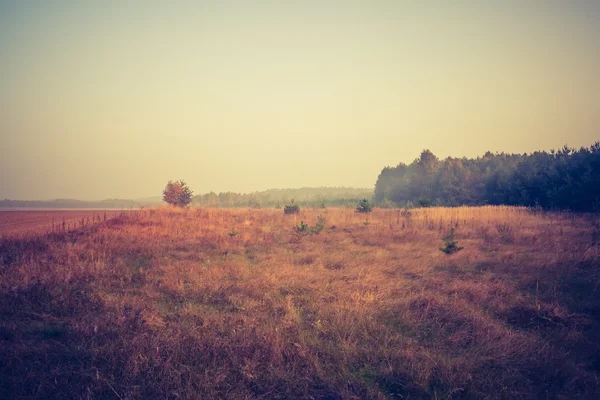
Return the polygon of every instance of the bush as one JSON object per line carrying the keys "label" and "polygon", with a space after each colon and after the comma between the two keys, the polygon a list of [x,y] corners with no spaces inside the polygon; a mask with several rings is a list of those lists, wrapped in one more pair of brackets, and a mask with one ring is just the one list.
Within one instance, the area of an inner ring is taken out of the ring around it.
{"label": "bush", "polygon": [[183,180],[177,181],[169,181],[163,191],[163,200],[168,204],[180,207],[184,207],[188,206],[191,202],[193,192],[191,190]]}
{"label": "bush", "polygon": [[324,216],[319,216],[315,224],[315,226],[311,227],[302,220],[299,225],[295,225],[294,228],[295,233],[299,236],[316,235],[318,234],[325,228],[326,220]]}
{"label": "bush", "polygon": [[425,208],[433,206],[432,205],[432,203],[430,199],[424,196],[423,196],[418,199],[418,203],[420,207],[425,207]]}
{"label": "bush", "polygon": [[302,236],[309,235],[311,232],[308,225],[303,222],[305,221],[301,221],[300,224],[295,226],[294,229],[296,233],[300,236]]}
{"label": "bush", "polygon": [[294,203],[294,198],[292,198],[290,202],[290,204],[284,206],[284,214],[296,214],[300,212],[300,208],[298,204]]}
{"label": "bush", "polygon": [[365,198],[365,199],[360,200],[356,208],[356,211],[360,213],[367,213],[371,212],[373,208],[369,201]]}

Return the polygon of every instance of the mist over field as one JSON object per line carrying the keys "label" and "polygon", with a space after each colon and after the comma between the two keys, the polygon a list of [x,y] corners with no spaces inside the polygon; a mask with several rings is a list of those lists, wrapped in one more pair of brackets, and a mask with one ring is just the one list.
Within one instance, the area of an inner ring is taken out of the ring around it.
{"label": "mist over field", "polygon": [[356,0],[155,2],[151,1],[0,0],[0,399],[146,400],[245,399],[600,399],[600,10],[600,1],[420,1]]}

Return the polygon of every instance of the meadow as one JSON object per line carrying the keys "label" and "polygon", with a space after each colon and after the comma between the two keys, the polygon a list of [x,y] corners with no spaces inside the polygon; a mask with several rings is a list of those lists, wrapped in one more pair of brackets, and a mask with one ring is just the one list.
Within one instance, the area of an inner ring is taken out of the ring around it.
{"label": "meadow", "polygon": [[[296,215],[284,215],[282,210],[198,209],[163,208],[121,212],[104,219],[44,232],[6,231],[0,241],[0,399],[175,399],[221,398],[236,399],[600,399],[600,215],[546,212],[517,207],[489,206],[406,210],[378,209],[363,215],[349,208],[303,209]],[[452,229],[462,250],[450,255],[439,250]]]}

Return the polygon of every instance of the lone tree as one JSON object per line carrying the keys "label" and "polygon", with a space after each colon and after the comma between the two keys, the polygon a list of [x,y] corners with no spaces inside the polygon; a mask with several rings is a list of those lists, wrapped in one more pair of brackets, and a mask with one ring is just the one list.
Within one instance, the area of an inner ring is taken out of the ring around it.
{"label": "lone tree", "polygon": [[168,204],[180,207],[184,207],[190,204],[191,202],[193,192],[182,179],[177,181],[169,181],[163,191],[163,200]]}

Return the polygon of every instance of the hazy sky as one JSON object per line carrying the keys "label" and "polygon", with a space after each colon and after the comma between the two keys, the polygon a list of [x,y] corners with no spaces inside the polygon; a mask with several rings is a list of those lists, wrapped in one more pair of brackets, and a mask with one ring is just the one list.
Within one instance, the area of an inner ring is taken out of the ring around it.
{"label": "hazy sky", "polygon": [[600,139],[600,6],[598,1],[405,1],[306,0],[302,1],[54,1],[0,0],[0,198],[21,199],[139,197],[159,195],[167,180],[185,178],[196,193],[211,191],[244,191],[303,186],[341,186],[372,187],[383,166],[412,161],[426,147],[440,157],[482,155],[485,151],[528,152],[540,149],[588,145]]}

